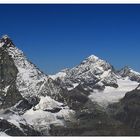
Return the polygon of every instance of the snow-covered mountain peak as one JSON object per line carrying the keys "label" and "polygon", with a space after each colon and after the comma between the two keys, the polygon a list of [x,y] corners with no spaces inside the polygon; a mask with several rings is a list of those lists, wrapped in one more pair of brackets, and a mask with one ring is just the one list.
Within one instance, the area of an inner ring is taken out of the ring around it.
{"label": "snow-covered mountain peak", "polygon": [[2,38],[5,39],[10,38],[8,35],[3,35]]}
{"label": "snow-covered mountain peak", "polygon": [[82,61],[80,65],[76,67],[80,67],[79,66],[83,68],[84,66],[87,70],[88,66],[91,71],[95,68],[102,71],[110,69],[112,69],[112,67],[107,61],[103,60],[98,57],[94,55],[92,55],[88,57],[83,61]]}
{"label": "snow-covered mountain peak", "polygon": [[90,63],[94,63],[99,60],[100,60],[97,56],[93,55],[90,55],[90,56],[84,59],[81,63],[81,64]]}
{"label": "snow-covered mountain peak", "polygon": [[60,78],[69,90],[69,89],[73,89],[73,86],[75,89],[75,85],[79,85],[80,84],[85,85],[93,89],[94,88],[98,88],[102,89],[106,86],[110,86],[117,87],[117,79],[116,81],[117,76],[115,73],[114,68],[106,61],[101,59],[94,55],[92,55],[88,57],[78,65],[77,66],[72,68],[72,69],[67,70],[66,72],[62,72],[62,71],[51,77],[54,79]]}
{"label": "snow-covered mountain peak", "polygon": [[1,39],[0,40],[0,47],[14,47],[14,45],[12,41],[8,35],[3,35]]}
{"label": "snow-covered mountain peak", "polygon": [[110,69],[111,71],[113,67],[106,61],[101,59],[98,57],[94,55],[92,55],[90,56],[83,61],[82,62],[81,64],[76,67],[76,69],[79,69],[79,71],[82,71],[82,74],[84,70],[84,73],[88,71],[91,71],[89,72],[96,74],[94,75],[98,75],[100,73],[104,73],[102,72],[106,71]]}
{"label": "snow-covered mountain peak", "polygon": [[90,61],[95,61],[99,59],[98,57],[94,55],[91,55],[86,59]]}
{"label": "snow-covered mountain peak", "polygon": [[[42,95],[45,96],[49,94],[49,95],[59,93],[59,92],[61,89],[61,87],[57,86],[52,79],[51,79],[32,63],[31,63],[21,50],[16,47],[8,36],[4,36],[0,41],[2,47],[1,48],[2,51],[1,51],[3,58],[6,57],[5,60],[8,60],[4,63],[11,63],[8,61],[12,61],[12,62],[16,69],[16,74],[14,79],[16,80],[16,87],[22,96],[27,99],[28,98],[34,96],[38,96]],[[10,64],[6,64],[8,65]]]}

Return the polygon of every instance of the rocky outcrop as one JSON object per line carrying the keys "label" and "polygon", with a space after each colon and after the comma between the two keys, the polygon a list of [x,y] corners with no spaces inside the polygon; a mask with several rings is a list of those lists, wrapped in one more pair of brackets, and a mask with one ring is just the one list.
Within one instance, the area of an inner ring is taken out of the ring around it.
{"label": "rocky outcrop", "polygon": [[123,68],[118,72],[120,76],[121,75],[123,77],[128,77],[130,80],[140,82],[140,73],[137,72],[133,70],[127,66]]}
{"label": "rocky outcrop", "polygon": [[115,119],[120,121],[124,123],[124,124],[128,126],[134,131],[133,134],[136,135],[140,135],[138,132],[140,131],[140,109],[139,111],[140,105],[140,90],[136,88],[136,89],[133,90],[127,93],[126,94],[124,98],[119,101],[121,102],[110,105],[109,110],[109,111]]}

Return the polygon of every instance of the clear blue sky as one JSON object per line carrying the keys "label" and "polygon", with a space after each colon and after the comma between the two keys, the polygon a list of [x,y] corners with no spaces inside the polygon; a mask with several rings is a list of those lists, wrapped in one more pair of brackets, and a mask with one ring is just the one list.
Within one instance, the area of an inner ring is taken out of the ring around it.
{"label": "clear blue sky", "polygon": [[85,58],[92,54],[96,55],[101,58],[106,60],[117,68],[121,68],[125,65],[130,65],[134,70],[140,71],[140,9],[140,5],[0,5],[0,35],[7,34],[10,36],[18,48],[22,49],[28,58],[42,70],[46,73],[51,74],[59,71],[64,68],[68,67],[70,68],[78,64]]}

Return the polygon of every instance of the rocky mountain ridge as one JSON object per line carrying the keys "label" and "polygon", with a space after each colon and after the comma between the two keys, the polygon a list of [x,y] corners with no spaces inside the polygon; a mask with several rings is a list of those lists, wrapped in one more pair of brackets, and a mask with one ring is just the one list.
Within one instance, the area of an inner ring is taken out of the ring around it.
{"label": "rocky mountain ridge", "polygon": [[[70,69],[66,69],[53,76],[46,75],[27,59],[23,52],[17,48],[9,37],[6,35],[0,39],[0,109],[0,135],[23,136],[29,136],[68,135],[127,135],[130,131],[133,133],[133,128],[129,127],[122,121],[112,115],[116,114],[114,107],[111,113],[107,111],[112,104],[118,103],[125,98],[126,93],[134,90],[139,85],[139,74],[131,70],[122,70],[118,72],[114,69],[114,67],[107,62],[93,55],[91,55],[74,68]],[[120,130],[124,127],[126,131],[123,134]]]}

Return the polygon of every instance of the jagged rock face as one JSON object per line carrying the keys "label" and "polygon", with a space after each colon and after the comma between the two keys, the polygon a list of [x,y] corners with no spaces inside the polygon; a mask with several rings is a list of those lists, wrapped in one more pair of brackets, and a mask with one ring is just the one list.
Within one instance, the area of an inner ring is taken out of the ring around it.
{"label": "jagged rock face", "polygon": [[6,134],[7,132],[8,135],[17,136],[25,136],[25,135],[22,131],[18,130],[20,129],[18,128],[12,124],[8,122],[7,121],[2,119],[2,121],[0,118],[0,127],[1,125],[0,130],[1,131],[3,132],[4,130]]}
{"label": "jagged rock face", "polygon": [[24,98],[22,96],[20,93],[17,89],[16,87],[16,83],[12,83],[14,84],[10,85],[8,90],[6,94],[2,103],[2,108],[6,108],[11,107],[17,103]]}
{"label": "jagged rock face", "polygon": [[41,136],[41,132],[40,134],[39,132],[34,130],[34,129],[27,125],[21,124],[20,125],[22,129],[20,129],[11,123],[3,119],[0,119],[0,131],[1,131],[7,134],[7,135],[14,136]]}
{"label": "jagged rock face", "polygon": [[89,92],[85,91],[79,84],[79,86],[72,90],[65,92],[62,93],[60,97],[63,97],[64,102],[66,102],[66,103],[71,109],[76,110],[76,111],[80,109],[84,106],[85,106],[85,104],[89,101],[88,94],[89,96]]}
{"label": "jagged rock face", "polygon": [[22,97],[18,90],[17,91],[16,84],[16,79],[18,71],[14,63],[14,62],[11,57],[6,50],[6,45],[3,46],[5,47],[1,47],[0,50],[0,89],[1,89],[0,93],[1,103],[1,107],[4,108],[10,107],[17,103],[18,101],[22,99]]}
{"label": "jagged rock face", "polygon": [[140,82],[140,73],[137,72],[128,67],[126,67],[122,68],[119,72],[119,74],[123,77],[128,77],[130,80]]}
{"label": "jagged rock face", "polygon": [[2,90],[4,88],[13,82],[14,81],[16,81],[16,78],[18,71],[15,65],[13,60],[12,59],[9,55],[5,48],[0,48],[0,59],[1,57],[0,62],[0,86]]}

